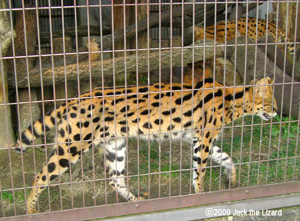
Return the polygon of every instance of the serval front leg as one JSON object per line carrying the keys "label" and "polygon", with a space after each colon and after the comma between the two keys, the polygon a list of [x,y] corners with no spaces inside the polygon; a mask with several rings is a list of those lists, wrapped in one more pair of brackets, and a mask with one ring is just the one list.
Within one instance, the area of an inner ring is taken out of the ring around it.
{"label": "serval front leg", "polygon": [[209,130],[199,131],[193,139],[193,183],[195,190],[196,193],[200,193],[204,191],[203,182],[205,175],[206,171],[206,167],[208,160],[209,155],[213,142],[216,138],[218,134],[218,130],[214,129],[216,130]]}

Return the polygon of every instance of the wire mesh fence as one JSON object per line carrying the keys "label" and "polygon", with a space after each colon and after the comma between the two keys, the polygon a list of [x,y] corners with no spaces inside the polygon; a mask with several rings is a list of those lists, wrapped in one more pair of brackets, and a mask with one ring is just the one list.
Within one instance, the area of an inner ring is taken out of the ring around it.
{"label": "wire mesh fence", "polygon": [[2,134],[0,153],[0,213],[1,218],[28,217],[32,213],[55,216],[53,212],[79,219],[113,216],[144,212],[291,193],[300,191],[299,108],[300,75],[299,58],[299,1],[156,1],[152,0],[128,1],[11,1],[1,1],[0,17],[1,57],[0,61],[1,71],[0,129]]}

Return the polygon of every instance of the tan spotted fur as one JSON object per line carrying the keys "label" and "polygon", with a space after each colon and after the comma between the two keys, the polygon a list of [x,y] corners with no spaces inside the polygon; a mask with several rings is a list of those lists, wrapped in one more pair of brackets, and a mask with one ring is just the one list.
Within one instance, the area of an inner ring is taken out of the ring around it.
{"label": "tan spotted fur", "polygon": [[[265,20],[253,18],[249,17],[250,18],[241,18],[237,20],[237,26],[236,24],[236,20],[224,22],[224,21],[217,23],[216,26],[212,26],[206,27],[205,32],[204,32],[204,28],[195,27],[195,40],[200,40],[204,39],[204,35],[205,33],[205,39],[214,40],[220,43],[224,43],[236,37],[242,36],[246,36],[252,39],[256,42],[260,38],[264,36],[269,33],[274,38],[275,42],[281,43],[288,42],[292,41],[287,37],[285,32],[281,29],[277,27],[275,23],[271,22],[266,22]],[[294,56],[294,44],[288,43],[287,45],[287,49],[292,57]]]}
{"label": "tan spotted fur", "polygon": [[106,167],[110,178],[110,186],[118,191],[121,196],[130,201],[138,200],[138,198],[128,190],[124,178],[126,154],[126,136],[138,137],[144,139],[180,139],[181,137],[193,146],[193,182],[196,194],[203,191],[203,180],[209,155],[217,163],[224,166],[231,182],[235,183],[235,168],[231,159],[226,153],[222,153],[220,148],[213,147],[213,143],[217,138],[223,126],[245,115],[258,115],[267,120],[276,115],[276,102],[273,97],[272,82],[268,77],[256,82],[254,86],[247,87],[227,88],[209,78],[194,85],[188,84],[175,84],[171,86],[167,84],[156,84],[151,86],[135,87],[124,89],[115,89],[103,90],[98,88],[62,105],[50,112],[44,117],[36,121],[23,132],[17,146],[18,151],[23,152],[31,145],[32,141],[44,132],[57,126],[58,142],[53,153],[44,167],[35,179],[32,190],[27,200],[27,209],[28,213],[36,212],[36,203],[40,194],[49,183],[68,169],[70,165],[76,163],[83,153],[94,147],[99,146],[104,151]]}

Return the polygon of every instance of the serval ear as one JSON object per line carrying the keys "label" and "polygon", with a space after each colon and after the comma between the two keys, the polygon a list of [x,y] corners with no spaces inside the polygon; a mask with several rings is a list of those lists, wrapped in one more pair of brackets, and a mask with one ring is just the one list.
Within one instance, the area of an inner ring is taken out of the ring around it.
{"label": "serval ear", "polygon": [[269,84],[273,84],[274,82],[274,77],[273,76],[269,76],[268,78],[269,80]]}
{"label": "serval ear", "polygon": [[255,96],[261,97],[265,97],[271,94],[272,94],[272,86],[270,85],[272,81],[270,77],[265,77],[267,78],[262,78],[262,79],[256,82],[255,89]]}
{"label": "serval ear", "polygon": [[254,79],[250,81],[249,94],[250,101],[253,101],[253,90],[255,83],[255,82],[259,81],[256,79]]}

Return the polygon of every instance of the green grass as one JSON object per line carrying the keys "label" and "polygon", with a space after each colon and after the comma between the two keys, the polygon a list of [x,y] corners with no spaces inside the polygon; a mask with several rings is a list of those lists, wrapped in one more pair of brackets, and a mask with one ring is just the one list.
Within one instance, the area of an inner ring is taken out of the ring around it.
{"label": "green grass", "polygon": [[[171,173],[173,172],[171,171],[175,171],[180,170],[180,167],[173,162],[172,161],[170,166],[170,160],[169,162],[170,156],[170,152],[168,151],[161,151],[160,155],[159,153],[159,146],[157,142],[151,142],[150,145],[150,151],[148,151],[148,148],[141,148],[140,151],[140,171],[138,171],[142,174],[153,173],[158,173],[158,172],[162,173],[162,176],[166,176],[169,177],[170,173],[172,177],[178,177],[178,173],[176,172]],[[150,159],[150,168],[148,167],[148,163]],[[147,146],[146,142],[145,143]],[[141,145],[144,146],[146,145]]]}
{"label": "green grass", "polygon": [[[300,149],[299,140],[297,141],[299,134],[298,122],[288,122],[290,118],[284,117],[280,120],[280,116],[274,119],[272,124],[269,123],[261,125],[261,119],[255,116],[252,127],[252,117],[247,117],[244,122],[243,133],[242,132],[242,126],[236,129],[238,135],[231,139],[231,129],[227,129],[225,130],[230,136],[224,138],[223,149],[226,153],[231,153],[231,146],[233,147],[232,152],[232,157],[237,167],[238,171],[239,185],[242,186],[252,186],[264,184],[277,183],[295,180],[299,180],[300,164]],[[241,125],[242,120],[234,122],[235,126]]]}
{"label": "green grass", "polygon": [[[139,78],[139,85],[143,85],[147,84],[148,80],[148,77],[143,75],[140,75]],[[137,83],[137,81],[136,80],[132,80],[132,83],[136,85]]]}
{"label": "green grass", "polygon": [[[6,202],[10,203],[10,204],[14,202],[13,196],[14,198],[12,191],[2,191],[0,195],[0,201]],[[15,201],[18,202],[24,202],[24,192],[20,190],[14,192],[15,197]]]}

